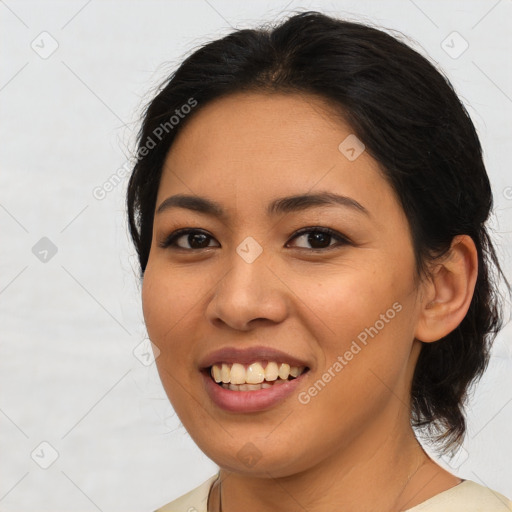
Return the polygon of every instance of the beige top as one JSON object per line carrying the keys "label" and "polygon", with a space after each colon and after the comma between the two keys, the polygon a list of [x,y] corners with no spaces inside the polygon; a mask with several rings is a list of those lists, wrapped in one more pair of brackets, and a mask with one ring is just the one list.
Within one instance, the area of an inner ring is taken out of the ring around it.
{"label": "beige top", "polygon": [[[405,512],[512,512],[512,502],[501,494],[497,492],[470,480],[464,480],[459,484],[438,494]],[[156,512],[207,512],[207,500],[210,488],[219,474],[215,474],[196,488],[155,511]]]}

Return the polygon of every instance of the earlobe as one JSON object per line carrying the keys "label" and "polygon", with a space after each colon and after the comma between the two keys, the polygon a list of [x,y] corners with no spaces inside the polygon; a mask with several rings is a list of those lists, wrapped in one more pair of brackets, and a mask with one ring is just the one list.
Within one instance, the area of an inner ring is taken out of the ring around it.
{"label": "earlobe", "polygon": [[415,338],[424,342],[434,342],[444,337],[457,328],[464,318],[469,308],[474,292],[478,269],[478,255],[473,239],[467,235],[457,235],[453,240],[450,249],[435,265],[431,272],[431,279],[425,284],[426,290],[424,294],[419,315]]}

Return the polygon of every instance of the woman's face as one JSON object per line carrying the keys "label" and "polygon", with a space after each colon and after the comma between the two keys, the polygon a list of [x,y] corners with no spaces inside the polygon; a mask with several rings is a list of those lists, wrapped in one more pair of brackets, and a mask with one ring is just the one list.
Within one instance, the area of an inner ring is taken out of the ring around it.
{"label": "woman's face", "polygon": [[[149,336],[160,351],[157,365],[165,390],[178,416],[198,446],[219,466],[235,471],[261,475],[286,476],[309,468],[366,436],[386,438],[403,416],[420,343],[413,340],[420,312],[412,246],[407,219],[389,184],[346,124],[328,113],[328,104],[314,96],[246,93],[223,98],[203,107],[180,132],[166,160],[157,197],[152,245],[142,288],[144,314]],[[288,377],[287,365],[306,368],[296,379]],[[209,372],[215,362],[217,378],[232,383],[216,383]],[[170,239],[170,235],[182,229],[196,230]],[[176,195],[185,195],[197,201],[176,201]],[[233,383],[252,381],[254,388]],[[293,200],[292,196],[319,196]],[[206,200],[218,208],[206,208]]]}

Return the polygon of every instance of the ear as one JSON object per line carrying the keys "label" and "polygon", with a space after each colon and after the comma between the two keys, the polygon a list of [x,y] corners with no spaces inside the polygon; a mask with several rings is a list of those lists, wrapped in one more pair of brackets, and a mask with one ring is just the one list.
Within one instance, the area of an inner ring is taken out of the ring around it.
{"label": "ear", "polygon": [[431,278],[423,284],[423,290],[417,327],[415,334],[416,339],[425,342],[434,342],[449,334],[462,322],[469,308],[472,299],[478,272],[478,254],[474,242],[469,235],[459,235],[453,238],[449,251],[440,261],[436,261],[434,267],[431,271]]}

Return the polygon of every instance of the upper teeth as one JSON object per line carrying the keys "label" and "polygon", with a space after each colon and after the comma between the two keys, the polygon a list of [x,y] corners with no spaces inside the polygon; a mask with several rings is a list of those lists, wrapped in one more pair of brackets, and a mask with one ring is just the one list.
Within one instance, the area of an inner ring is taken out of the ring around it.
{"label": "upper teeth", "polygon": [[246,367],[242,364],[238,363],[230,363],[214,364],[211,368],[211,374],[216,383],[221,383],[242,384],[246,383],[251,384],[258,384],[264,381],[274,381],[279,378],[285,380],[290,376],[297,377],[304,371],[305,367],[290,366],[289,364],[285,363],[278,364],[277,362],[269,361],[264,368],[264,362],[254,362]]}

